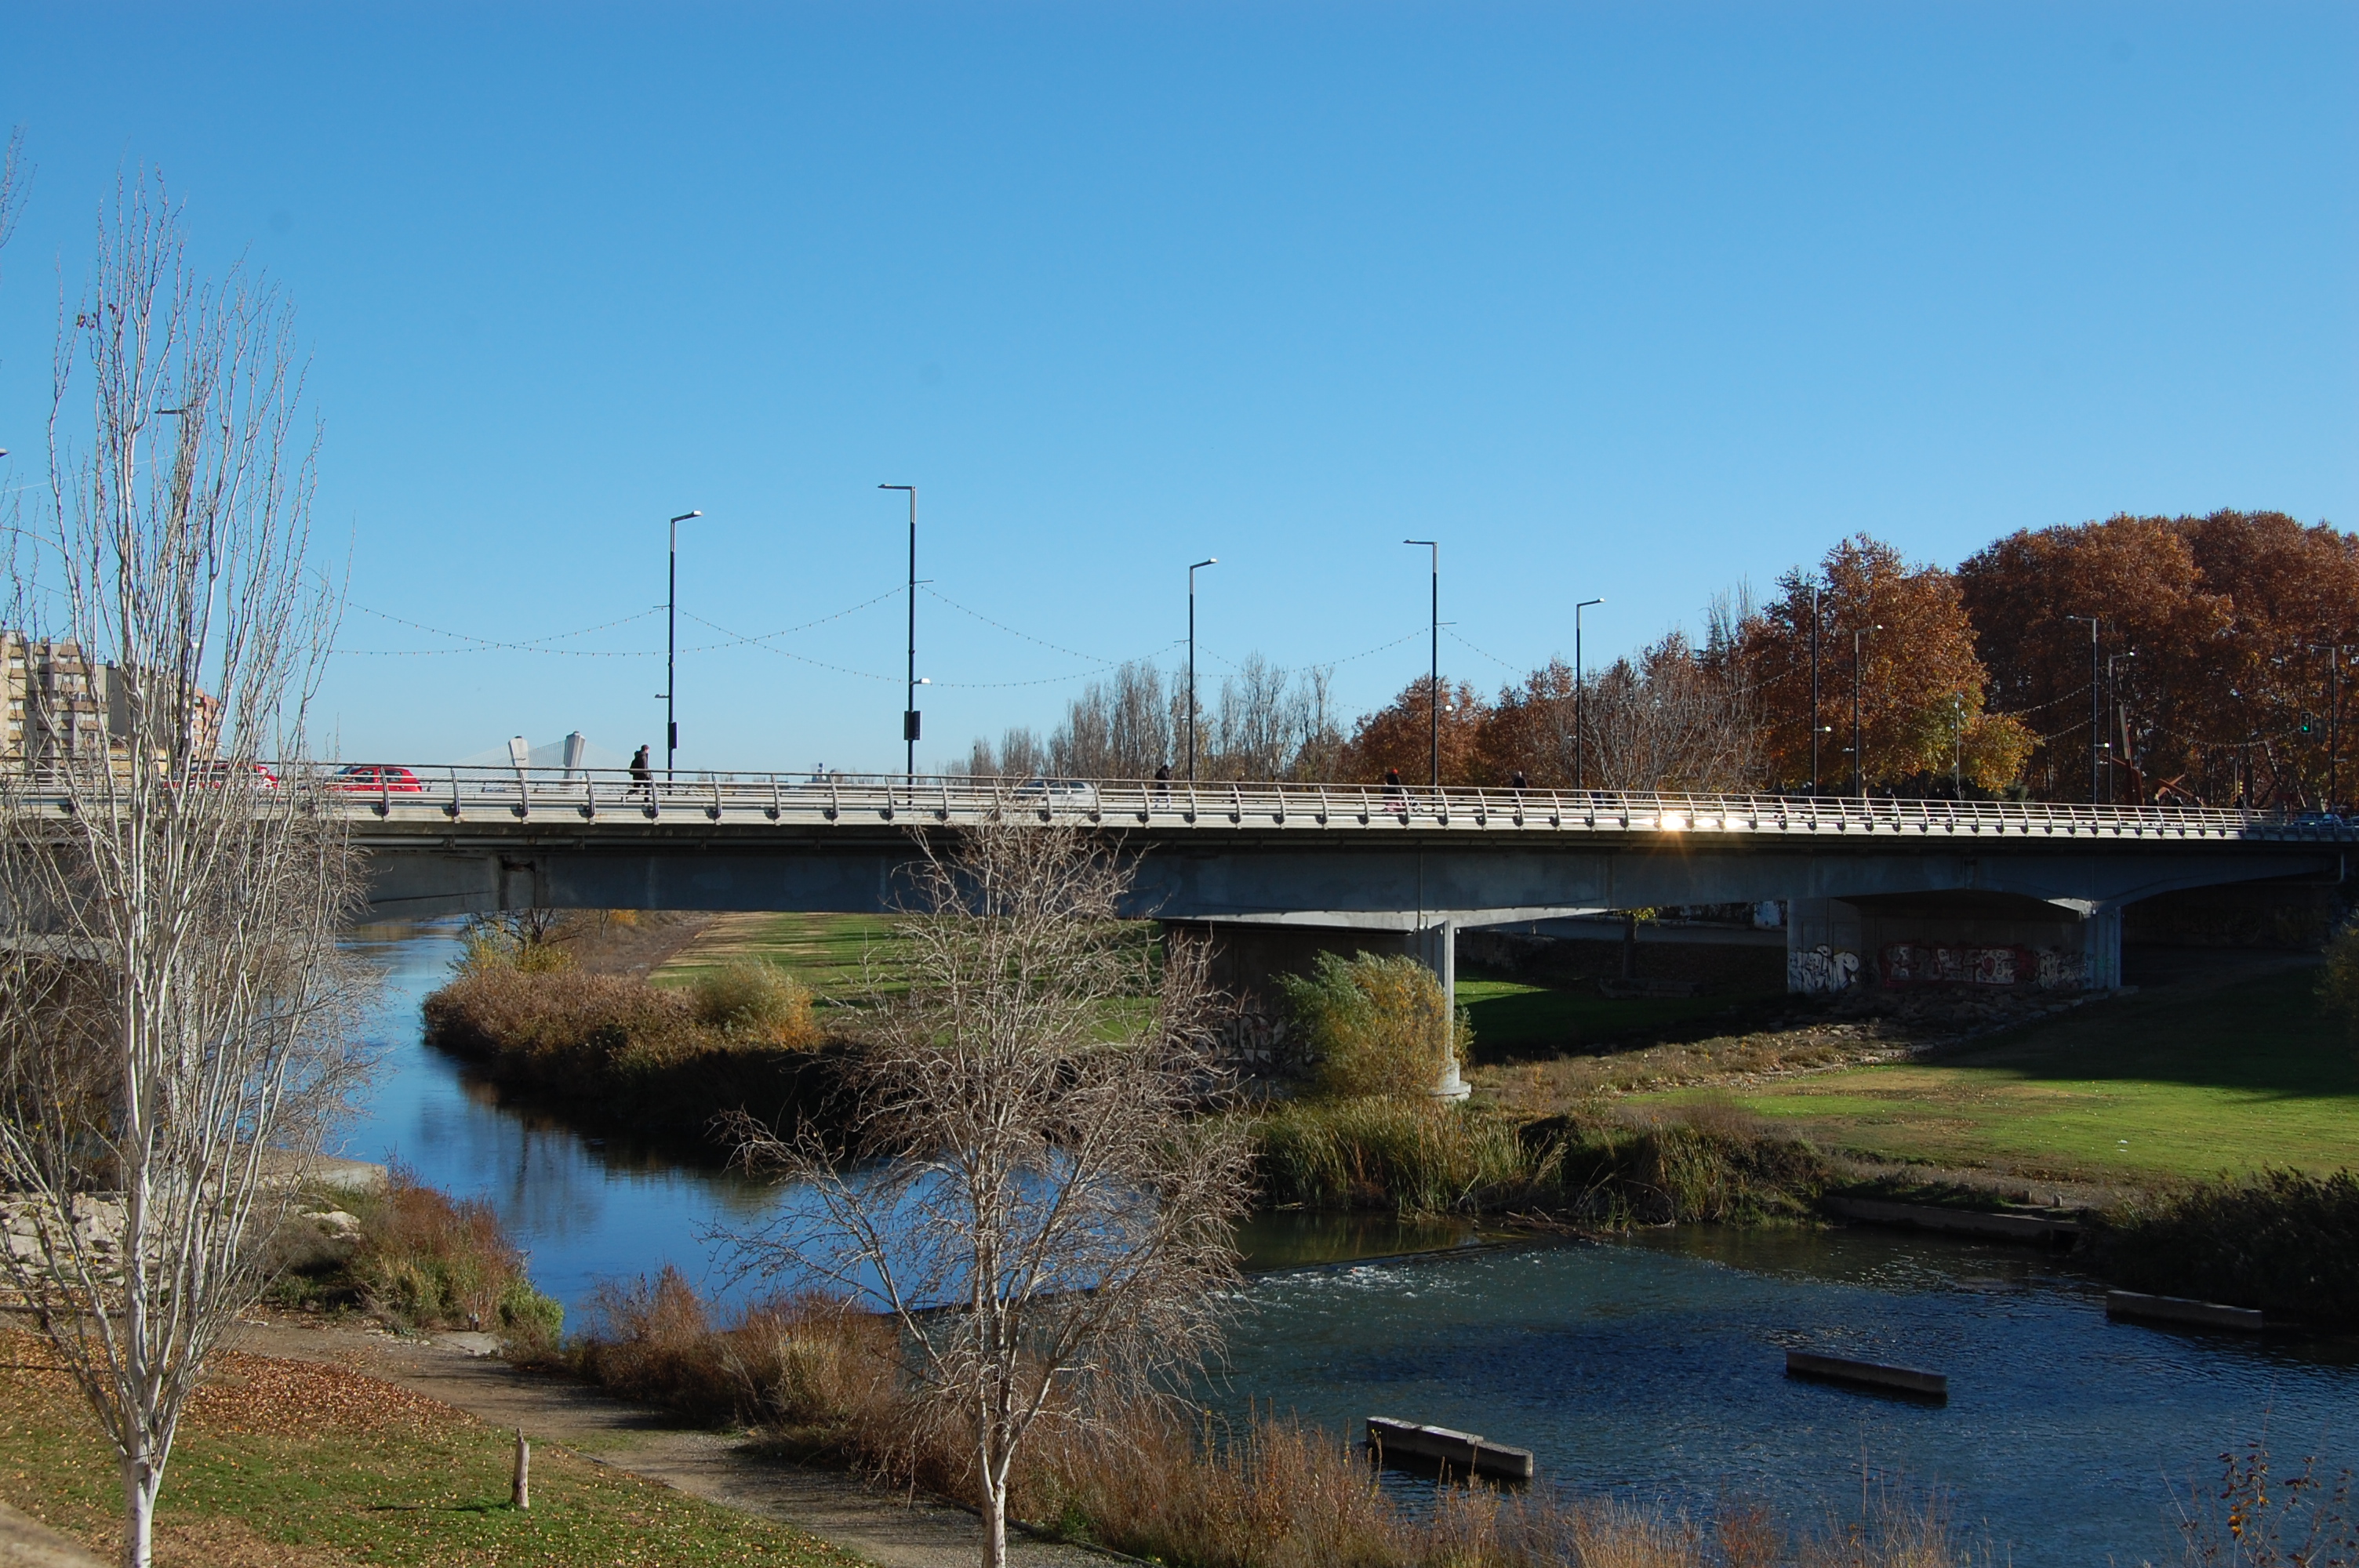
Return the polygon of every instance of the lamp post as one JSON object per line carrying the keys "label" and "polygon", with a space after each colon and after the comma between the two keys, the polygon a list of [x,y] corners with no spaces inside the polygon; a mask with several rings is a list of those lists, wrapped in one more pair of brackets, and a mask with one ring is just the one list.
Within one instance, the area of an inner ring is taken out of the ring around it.
{"label": "lamp post", "polygon": [[2329,643],[2307,645],[2311,650],[2327,654],[2329,709],[2328,714],[2328,779],[2324,810],[2331,814],[2335,811],[2339,795],[2339,672],[2343,654],[2348,651],[2348,645]]}
{"label": "lamp post", "polygon": [[1195,781],[1197,754],[1196,605],[1195,571],[1218,563],[1217,557],[1209,557],[1201,562],[1191,564],[1188,571],[1189,631],[1187,736],[1187,779],[1191,785]]}
{"label": "lamp post", "polygon": [[1864,636],[1872,632],[1884,630],[1881,624],[1872,623],[1866,627],[1855,628],[1853,633],[1854,650],[1853,676],[1853,717],[1854,795],[1864,799],[1863,735],[1861,713],[1862,664],[1862,646]]}
{"label": "lamp post", "polygon": [[1603,603],[1603,597],[1577,602],[1575,606],[1576,628],[1576,790],[1585,789],[1585,751],[1584,730],[1585,709],[1585,684],[1582,655],[1582,612],[1585,608]]}
{"label": "lamp post", "polygon": [[1818,794],[1821,773],[1821,723],[1820,719],[1821,680],[1820,676],[1821,587],[1813,582],[1810,591],[1810,793],[1813,797]]}
{"label": "lamp post", "polygon": [[915,705],[915,688],[919,683],[915,675],[915,602],[917,552],[916,486],[879,483],[879,490],[906,492],[908,497],[909,547],[908,552],[908,658],[903,725],[905,746],[905,785],[914,792],[914,746],[920,734],[920,715]]}
{"label": "lamp post", "polygon": [[1430,657],[1429,695],[1430,704],[1430,768],[1431,787],[1438,797],[1440,788],[1439,763],[1439,719],[1440,708],[1438,671],[1439,546],[1437,541],[1409,539],[1403,542],[1407,545],[1429,547],[1431,553]]}
{"label": "lamp post", "polygon": [[2105,688],[2108,697],[2108,735],[2103,749],[2111,753],[2115,737],[2122,741],[2122,756],[2109,759],[2115,766],[2105,774],[2104,794],[2107,804],[2115,804],[2113,798],[2120,793],[2124,777],[2136,781],[2138,777],[2131,747],[2125,706],[2121,699],[2118,666],[2124,660],[2136,661],[2136,650],[2133,648],[2105,656],[2104,663]]}
{"label": "lamp post", "polygon": [[2093,615],[2069,615],[2064,618],[2068,622],[2086,622],[2090,632],[2091,666],[2091,686],[2090,800],[2093,807],[2100,804],[2103,715],[2103,697],[2100,675],[2100,617]]}
{"label": "lamp post", "polygon": [[668,575],[667,690],[664,694],[667,715],[666,781],[671,782],[678,738],[675,714],[676,661],[677,530],[679,523],[701,517],[701,508],[669,519],[669,538]]}

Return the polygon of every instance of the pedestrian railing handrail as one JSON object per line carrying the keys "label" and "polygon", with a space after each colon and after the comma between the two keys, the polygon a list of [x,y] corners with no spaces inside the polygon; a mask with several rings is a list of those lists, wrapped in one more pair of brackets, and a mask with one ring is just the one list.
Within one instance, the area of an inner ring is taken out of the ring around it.
{"label": "pedestrian railing handrail", "polygon": [[[2359,842],[2359,816],[2220,807],[2138,806],[1878,797],[1449,787],[1233,781],[1055,780],[975,777],[686,772],[643,780],[623,770],[388,764],[368,775],[342,777],[319,766],[274,768],[278,783],[239,787],[305,790],[343,817],[387,824],[679,825],[840,827],[1030,822],[1155,831],[1402,831],[1456,835],[1647,833],[2179,838]],[[33,782],[18,800],[71,811],[71,793]]]}

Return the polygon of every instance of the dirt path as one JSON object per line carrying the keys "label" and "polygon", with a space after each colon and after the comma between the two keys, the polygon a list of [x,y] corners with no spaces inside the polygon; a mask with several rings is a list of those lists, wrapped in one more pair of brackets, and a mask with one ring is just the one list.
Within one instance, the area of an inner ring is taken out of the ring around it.
{"label": "dirt path", "polygon": [[104,1568],[103,1561],[73,1541],[5,1503],[0,1503],[0,1568]]}
{"label": "dirt path", "polygon": [[586,972],[647,977],[700,935],[715,917],[700,914],[671,912],[649,912],[637,914],[631,924],[611,923],[593,934],[580,938],[574,945],[575,962]]}
{"label": "dirt path", "polygon": [[[404,1340],[376,1329],[281,1319],[245,1325],[234,1347],[255,1355],[344,1365],[438,1400],[498,1427],[522,1428],[534,1442],[558,1444],[589,1458],[723,1507],[791,1524],[886,1568],[964,1568],[979,1560],[980,1532],[974,1518],[950,1505],[877,1492],[843,1475],[772,1461],[723,1433],[681,1429],[662,1413],[620,1401],[569,1379],[516,1370],[493,1356],[471,1354],[473,1336]],[[1009,1562],[1023,1568],[1104,1568],[1109,1557],[1082,1548],[1032,1540],[1010,1534]]]}

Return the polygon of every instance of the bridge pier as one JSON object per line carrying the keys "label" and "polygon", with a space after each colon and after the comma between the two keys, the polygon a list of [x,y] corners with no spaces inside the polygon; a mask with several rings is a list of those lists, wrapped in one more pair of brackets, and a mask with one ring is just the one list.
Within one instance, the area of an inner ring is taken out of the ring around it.
{"label": "bridge pier", "polygon": [[2072,899],[2042,900],[2015,893],[1956,892],[1792,900],[1787,914],[1788,992],[1823,995],[1866,989],[1897,989],[1940,986],[2054,991],[2114,990],[2121,986],[2122,906],[2117,903]]}

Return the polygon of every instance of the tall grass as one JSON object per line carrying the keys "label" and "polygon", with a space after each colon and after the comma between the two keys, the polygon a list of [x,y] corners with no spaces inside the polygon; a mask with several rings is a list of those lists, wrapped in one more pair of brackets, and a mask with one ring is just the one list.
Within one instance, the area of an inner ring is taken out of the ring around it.
{"label": "tall grass", "polygon": [[825,1049],[806,989],[768,965],[724,965],[682,990],[654,987],[642,979],[570,970],[529,971],[501,963],[462,970],[423,1003],[428,1043],[480,1060],[495,1079],[580,1105],[646,1134],[706,1142],[716,1117],[741,1109],[771,1122],[825,1116],[838,1086],[835,1055]]}
{"label": "tall grass", "polygon": [[369,1309],[404,1327],[483,1330],[497,1333],[513,1358],[536,1359],[555,1352],[562,1325],[562,1306],[531,1286],[521,1254],[489,1206],[479,1200],[453,1200],[396,1164],[381,1190],[352,1198],[360,1226],[360,1242],[343,1269],[347,1281]]}
{"label": "tall grass", "polygon": [[2257,1308],[2323,1325],[2359,1325],[2359,1175],[2347,1169],[2323,1178],[2288,1170],[2270,1170],[2249,1179],[2207,1182],[2123,1206],[2097,1217],[2093,1226],[2095,1257],[2108,1277],[2129,1288]]}
{"label": "tall grass", "polygon": [[[1182,1568],[1947,1568],[1969,1561],[1935,1507],[1895,1498],[1861,1519],[1794,1538],[1762,1509],[1735,1508],[1701,1521],[1656,1508],[1538,1491],[1509,1497],[1486,1488],[1442,1488],[1432,1509],[1404,1509],[1355,1448],[1302,1422],[1260,1413],[1234,1430],[1169,1403],[1147,1402],[1112,1410],[1062,1410],[1023,1452],[1014,1479],[1015,1513],[1036,1527]],[[620,1393],[715,1423],[752,1427],[796,1455],[826,1457],[889,1482],[962,1498],[973,1491],[971,1459],[954,1422],[909,1400],[896,1384],[897,1340],[887,1323],[821,1295],[782,1298],[722,1313],[701,1300],[675,1271],[600,1291],[575,1361],[584,1375]]]}
{"label": "tall grass", "polygon": [[1382,1207],[1402,1212],[1516,1212],[1602,1227],[1712,1220],[1756,1222],[1805,1215],[1832,1177],[1825,1162],[1808,1144],[1737,1123],[1707,1102],[1676,1120],[1637,1121],[1602,1115],[1528,1120],[1509,1112],[1399,1099],[1293,1101],[1264,1112],[1256,1122],[1256,1170],[1264,1202],[1321,1207]]}
{"label": "tall grass", "polygon": [[1451,1014],[1447,995],[1431,971],[1410,958],[1362,953],[1350,957],[1321,953],[1310,975],[1278,977],[1293,1025],[1310,1060],[1321,1093],[1339,1098],[1386,1096],[1421,1098],[1429,1095],[1448,1063],[1471,1043],[1463,1018]]}

